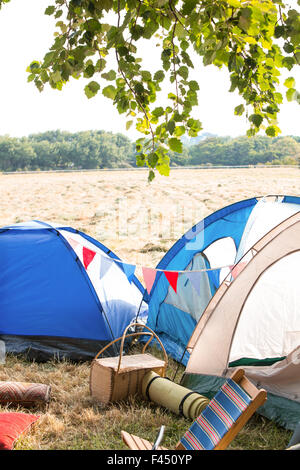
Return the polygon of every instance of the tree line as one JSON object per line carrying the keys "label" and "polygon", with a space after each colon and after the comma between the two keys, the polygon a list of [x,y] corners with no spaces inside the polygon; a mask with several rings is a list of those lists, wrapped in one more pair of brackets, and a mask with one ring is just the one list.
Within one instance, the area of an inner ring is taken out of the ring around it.
{"label": "tree line", "polygon": [[[134,142],[121,133],[116,134],[103,131],[84,131],[73,133],[58,130],[34,134],[24,137],[0,136],[0,172],[19,171],[83,169],[93,169],[137,167],[136,158],[137,154]],[[198,139],[183,140],[183,153],[169,152],[172,166],[219,165],[223,166],[254,165],[263,164],[298,165],[300,161],[300,137],[296,136],[277,137],[257,136],[252,137],[242,136],[234,138],[228,137],[208,136],[204,135]]]}

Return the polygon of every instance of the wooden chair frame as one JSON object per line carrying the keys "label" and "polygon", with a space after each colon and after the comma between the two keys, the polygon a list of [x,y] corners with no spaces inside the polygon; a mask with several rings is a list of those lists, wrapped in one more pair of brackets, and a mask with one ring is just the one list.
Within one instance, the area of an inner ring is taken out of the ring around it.
{"label": "wooden chair frame", "polygon": [[[248,394],[251,398],[251,402],[248,406],[215,447],[214,450],[225,450],[242,428],[255,412],[267,399],[267,392],[263,389],[258,389],[245,375],[245,371],[242,369],[238,369],[232,374],[231,379],[242,387]],[[134,435],[128,433],[122,430],[121,434],[123,442],[132,450],[153,450],[153,443]],[[185,450],[180,441],[176,444],[175,450]],[[169,450],[159,446],[156,450]]]}

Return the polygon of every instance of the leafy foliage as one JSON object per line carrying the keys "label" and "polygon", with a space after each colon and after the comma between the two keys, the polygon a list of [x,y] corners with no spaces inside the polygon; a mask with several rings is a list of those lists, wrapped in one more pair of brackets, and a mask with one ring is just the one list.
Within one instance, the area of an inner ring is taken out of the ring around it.
{"label": "leafy foliage", "polygon": [[5,136],[0,137],[0,170],[5,171],[30,170],[47,170],[90,169],[111,168],[131,166],[135,164],[135,149],[134,145],[128,138],[121,134],[113,134],[102,131],[85,131],[76,133],[72,133],[57,131],[51,131],[32,135],[27,138],[16,138]]}
{"label": "leafy foliage", "polygon": [[[71,78],[85,77],[89,82],[84,89],[88,99],[96,96],[99,92],[112,101],[118,112],[126,116],[128,129],[135,121],[136,129],[144,135],[136,143],[138,165],[146,165],[150,168],[149,179],[153,178],[155,169],[162,174],[168,174],[168,150],[182,152],[180,136],[186,134],[191,137],[197,136],[202,127],[201,122],[193,116],[193,108],[198,105],[199,82],[190,79],[193,62],[193,51],[201,56],[204,64],[227,68],[230,75],[231,84],[230,91],[238,91],[243,102],[233,110],[236,115],[246,115],[249,122],[248,136],[255,136],[262,128],[269,137],[276,137],[280,132],[277,123],[277,117],[283,97],[279,90],[281,69],[291,70],[300,62],[300,14],[297,10],[281,0],[68,0],[52,0],[52,4],[46,8],[45,14],[53,16],[57,29],[54,42],[42,60],[34,60],[28,68],[28,80],[33,81],[41,92],[47,84],[60,91]],[[156,70],[148,70],[142,57],[144,41],[151,41],[160,53],[160,64]],[[287,99],[300,102],[300,97],[292,77],[285,81]],[[161,100],[162,89],[169,91]],[[5,3],[10,0],[0,0],[0,6]],[[108,85],[103,86],[103,81],[109,81]]]}
{"label": "leafy foliage", "polygon": [[[29,137],[15,138],[7,136],[0,136],[0,171],[41,170],[69,170],[136,167],[144,165],[145,161],[141,153],[136,153],[135,144],[122,134],[114,134],[101,131],[87,131],[75,133],[63,132],[59,130],[30,135]],[[148,155],[150,168],[149,177],[153,179],[155,164],[162,175],[169,175],[170,166],[228,165],[232,166],[266,164],[295,165],[300,164],[300,137],[277,137],[255,136],[251,138],[243,136],[237,138],[202,136],[181,142],[180,152],[170,150],[158,164],[156,154]]]}

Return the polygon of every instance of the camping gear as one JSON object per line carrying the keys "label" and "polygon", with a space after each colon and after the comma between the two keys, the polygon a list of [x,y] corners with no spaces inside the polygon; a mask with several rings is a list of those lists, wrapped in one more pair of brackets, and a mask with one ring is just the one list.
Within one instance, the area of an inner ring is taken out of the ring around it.
{"label": "camping gear", "polygon": [[151,450],[155,450],[159,449],[160,445],[161,441],[162,442],[164,435],[165,427],[163,424],[160,429],[156,439],[153,445]]}
{"label": "camping gear", "polygon": [[121,335],[125,327],[135,318],[140,305],[143,312],[147,310],[146,304],[142,301],[143,287],[135,276],[129,281],[117,256],[99,242],[74,228],[37,221],[32,221],[13,225],[0,229],[0,257],[1,261],[0,282],[0,340],[5,342],[7,353],[26,354],[28,358],[43,361],[54,357],[75,360],[88,360],[93,358],[99,349]]}
{"label": "camping gear", "polygon": [[[238,369],[225,383],[184,435],[176,446],[176,450],[221,450],[226,449],[231,442],[257,409],[260,406],[266,401],[267,397],[266,391],[257,389],[248,379],[244,374],[244,370]],[[152,443],[123,431],[121,433],[123,441],[133,450],[152,450]]]}
{"label": "camping gear", "polygon": [[179,415],[182,415],[187,418],[191,419],[195,419],[209,403],[209,399],[178,384],[164,377],[161,377],[153,371],[149,371],[144,377],[142,383],[142,393],[145,398],[170,410]]}
{"label": "camping gear", "polygon": [[39,416],[24,413],[14,412],[5,412],[0,414],[0,450],[12,450],[14,446],[16,441],[22,434],[26,433],[29,429],[39,418]]}
{"label": "camping gear", "polygon": [[[91,365],[90,378],[90,395],[103,404],[127,399],[129,396],[141,393],[142,381],[145,374],[151,369],[161,376],[165,376],[168,358],[163,345],[157,335],[148,327],[144,325],[133,323],[124,330],[122,337],[118,338],[102,349],[96,356]],[[143,349],[141,354],[123,355],[124,344],[125,340],[136,336],[150,336]],[[161,346],[164,356],[164,360],[159,359],[148,353],[144,352],[154,337]],[[119,356],[105,358],[99,358],[104,351],[120,339],[121,341],[120,351]],[[127,334],[128,328],[139,327],[145,328],[149,331],[137,331],[133,333]]]}
{"label": "camping gear", "polygon": [[[179,362],[186,365],[189,357],[186,347],[193,331],[210,301],[219,287],[224,278],[228,275],[232,267],[237,264],[251,246],[270,230],[281,222],[300,210],[300,198],[292,196],[268,196],[261,198],[253,198],[232,204],[213,213],[194,226],[177,241],[164,256],[157,266],[156,276],[148,299],[149,305],[147,325],[158,334],[166,349],[167,353]],[[175,292],[164,274],[164,270],[168,271],[187,271],[178,273],[177,288]],[[231,272],[235,277],[238,273],[236,269]],[[270,304],[275,302],[275,298]]]}
{"label": "camping gear", "polygon": [[210,396],[225,378],[229,376],[236,367],[244,367],[247,375],[253,382],[265,388],[268,392],[268,401],[259,411],[262,415],[274,420],[283,427],[293,430],[300,419],[300,306],[299,283],[300,248],[300,212],[297,212],[270,231],[256,243],[252,247],[241,260],[248,259],[236,280],[225,279],[204,312],[187,346],[190,356],[181,384],[186,387]]}
{"label": "camping gear", "polygon": [[47,405],[50,400],[51,387],[49,385],[38,383],[16,382],[9,381],[5,382],[1,381],[0,384],[0,404],[3,405],[10,404],[19,405],[27,407],[38,405]]}

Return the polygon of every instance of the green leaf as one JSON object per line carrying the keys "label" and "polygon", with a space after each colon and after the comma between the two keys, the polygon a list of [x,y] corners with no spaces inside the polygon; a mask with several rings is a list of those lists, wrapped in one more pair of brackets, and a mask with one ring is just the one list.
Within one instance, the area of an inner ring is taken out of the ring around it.
{"label": "green leaf", "polygon": [[170,150],[175,151],[173,152],[181,153],[182,151],[182,142],[178,139],[174,137],[169,139],[168,138],[168,143]]}
{"label": "green leaf", "polygon": [[294,51],[294,47],[293,45],[289,43],[285,43],[283,47],[284,51],[288,53],[292,53]]}
{"label": "green leaf", "polygon": [[245,108],[243,104],[240,105],[236,107],[235,106],[234,113],[235,115],[239,115],[239,116],[243,114],[245,110]]}
{"label": "green leaf", "polygon": [[131,120],[129,121],[127,121],[126,124],[126,130],[129,130],[133,123],[133,121]]}
{"label": "green leaf", "polygon": [[250,8],[246,7],[241,10],[241,14],[239,20],[239,27],[246,32],[248,32],[249,29],[251,24],[251,19],[252,11]]}
{"label": "green leaf", "polygon": [[106,97],[113,100],[115,98],[117,90],[116,89],[116,88],[111,85],[109,85],[102,90],[102,94]]}
{"label": "green leaf", "polygon": [[33,61],[29,66],[29,70],[34,73],[34,71],[40,68],[40,63],[36,61]]}
{"label": "green leaf", "polygon": [[148,71],[141,71],[141,75],[144,81],[146,81],[146,82],[151,80],[152,78],[151,73]]}
{"label": "green leaf", "polygon": [[52,15],[55,11],[55,6],[48,6],[45,10],[44,14],[47,15]]}
{"label": "green leaf", "polygon": [[98,92],[100,88],[100,86],[96,81],[92,81],[87,85],[85,86],[84,90],[87,97],[89,99],[95,96]]}
{"label": "green leaf", "polygon": [[185,134],[185,126],[176,126],[174,131],[174,135],[177,137],[180,137]]}
{"label": "green leaf", "polygon": [[161,70],[157,71],[154,75],[154,80],[159,82],[163,81],[165,77],[165,73]]}
{"label": "green leaf", "polygon": [[95,71],[95,68],[93,64],[89,64],[86,68],[84,72],[84,77],[86,78],[90,78],[94,75]]}
{"label": "green leaf", "polygon": [[274,97],[275,103],[280,104],[282,104],[283,100],[282,94],[278,92],[276,92],[275,94],[274,92]]}
{"label": "green leaf", "polygon": [[155,178],[155,174],[153,170],[150,170],[148,176],[148,182],[150,182]]}
{"label": "green leaf", "polygon": [[277,25],[275,28],[274,33],[275,33],[275,37],[278,38],[282,37],[283,36],[285,31],[285,27],[281,25]]}
{"label": "green leaf", "polygon": [[252,114],[249,118],[250,121],[253,122],[254,125],[258,128],[259,128],[263,120],[263,117],[259,114]]}
{"label": "green leaf", "polygon": [[274,126],[271,126],[267,127],[266,131],[265,131],[268,136],[273,137],[277,136],[280,132],[280,129],[276,126],[272,125]]}
{"label": "green leaf", "polygon": [[198,81],[193,80],[191,81],[189,81],[189,86],[190,90],[195,91],[199,90],[199,86],[197,82]]}
{"label": "green leaf", "polygon": [[148,156],[148,164],[151,168],[155,168],[156,165],[159,159],[159,158],[156,152],[151,152]]}
{"label": "green leaf", "polygon": [[164,114],[164,110],[163,107],[158,107],[156,108],[152,111],[152,114],[157,118],[163,115]]}
{"label": "green leaf", "polygon": [[57,72],[52,73],[50,77],[53,82],[56,83],[60,81],[61,81],[61,77],[62,79],[60,71],[55,71]]}
{"label": "green leaf", "polygon": [[295,59],[292,57],[284,57],[282,61],[283,66],[287,68],[289,70],[291,70],[295,64]]}
{"label": "green leaf", "polygon": [[175,129],[175,122],[174,120],[170,120],[169,122],[168,120],[167,126],[166,126],[169,133],[172,135]]}
{"label": "green leaf", "polygon": [[181,66],[178,70],[178,74],[186,80],[188,78],[189,72],[188,67],[186,66]]}
{"label": "green leaf", "polygon": [[169,176],[170,172],[170,168],[168,164],[167,163],[163,163],[161,164],[157,164],[157,167],[156,167],[159,173],[164,176]]}
{"label": "green leaf", "polygon": [[290,77],[286,79],[284,83],[284,86],[288,88],[294,88],[295,86],[295,79],[292,77]]}
{"label": "green leaf", "polygon": [[297,93],[296,89],[292,88],[289,88],[286,93],[286,97],[289,102],[294,101],[295,97]]}
{"label": "green leaf", "polygon": [[235,8],[238,8],[242,6],[241,2],[238,0],[226,0],[226,3],[231,6]]}
{"label": "green leaf", "polygon": [[110,70],[109,72],[101,74],[101,77],[109,81],[112,81],[116,79],[116,72],[114,70]]}
{"label": "green leaf", "polygon": [[136,162],[137,166],[141,167],[145,165],[146,158],[144,154],[142,153],[136,155]]}

